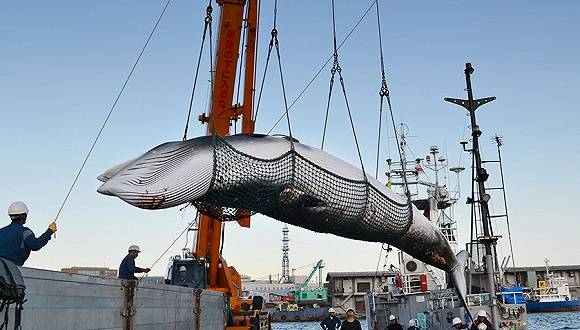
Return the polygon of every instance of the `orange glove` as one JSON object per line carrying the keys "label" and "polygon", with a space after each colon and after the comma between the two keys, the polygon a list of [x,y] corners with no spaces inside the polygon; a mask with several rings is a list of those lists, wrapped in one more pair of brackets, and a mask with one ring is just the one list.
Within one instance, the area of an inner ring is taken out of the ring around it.
{"label": "orange glove", "polygon": [[48,229],[52,231],[54,234],[57,230],[57,226],[55,222],[53,222],[49,225]]}

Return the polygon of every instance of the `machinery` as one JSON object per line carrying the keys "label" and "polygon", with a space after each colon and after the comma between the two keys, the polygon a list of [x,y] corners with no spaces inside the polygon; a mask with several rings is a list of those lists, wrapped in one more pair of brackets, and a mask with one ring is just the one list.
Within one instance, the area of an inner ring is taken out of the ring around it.
{"label": "machinery", "polygon": [[[322,286],[322,268],[324,268],[323,260],[319,260],[305,280],[299,285],[295,291],[291,291],[289,294],[294,297],[295,303],[300,306],[313,306],[314,304],[321,305],[326,305],[328,302],[328,289]],[[318,269],[318,287],[314,289],[309,289],[308,284]]]}
{"label": "machinery", "polygon": [[[253,107],[252,103],[254,87],[256,40],[258,21],[258,0],[216,0],[220,7],[220,17],[217,48],[214,65],[211,103],[208,116],[204,113],[197,117],[201,123],[207,125],[206,135],[229,136],[232,122],[242,118],[242,133],[251,134],[254,130]],[[229,300],[229,314],[226,330],[248,330],[269,329],[268,313],[263,311],[263,298],[255,295],[252,300],[242,297],[242,288],[240,275],[233,266],[229,266],[220,252],[222,241],[222,222],[209,216],[201,215],[198,219],[197,240],[193,253],[184,253],[183,258],[174,257],[169,268],[167,280],[170,284],[202,288],[225,293]],[[240,79],[237,83],[243,85],[243,104],[233,104],[238,67],[237,67],[241,39],[245,40],[245,54],[240,73]],[[250,219],[246,218],[238,221],[241,227],[250,228]],[[212,6],[208,4],[206,24],[211,23]]]}

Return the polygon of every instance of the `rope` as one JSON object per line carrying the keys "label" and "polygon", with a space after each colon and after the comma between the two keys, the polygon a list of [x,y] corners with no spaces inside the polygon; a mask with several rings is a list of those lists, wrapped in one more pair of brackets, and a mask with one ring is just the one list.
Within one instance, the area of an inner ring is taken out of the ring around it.
{"label": "rope", "polygon": [[[334,52],[333,56],[334,60],[333,66],[331,70],[331,89],[332,87],[335,73],[338,73],[340,82],[351,127],[360,163],[364,178],[364,180],[368,182],[368,180],[363,161],[353,120],[347,95],[343,76],[342,75],[342,70],[338,58],[338,48],[336,38],[336,30],[335,9],[334,0],[331,1],[332,7],[332,14],[333,36],[333,42]],[[325,125],[323,133],[323,140],[322,144],[321,149],[323,148],[324,140],[326,129],[327,121],[325,121]],[[329,98],[329,104],[330,102],[330,96]],[[333,92],[331,90],[329,93]],[[328,110],[327,113],[328,116]]]}
{"label": "rope", "polygon": [[387,95],[388,91],[385,72],[383,51],[381,27],[380,20],[379,1],[376,1],[377,25],[379,44],[380,53],[381,75],[381,86],[379,94],[380,96],[379,119],[378,128],[377,149],[376,162],[375,174],[375,178],[378,178],[379,164],[380,155],[381,133],[382,125],[383,103],[383,96]]}
{"label": "rope", "polygon": [[[164,251],[149,268],[153,268],[169,250],[183,235],[183,234],[191,228],[197,221],[199,215],[198,211],[195,216],[193,221],[189,223],[188,224],[180,234],[175,239]],[[147,274],[145,274],[141,276],[140,280],[144,278]]]}
{"label": "rope", "polygon": [[148,45],[162,18],[171,1],[172,0],[167,0],[167,1],[153,28],[148,37],[137,58],[125,80],[117,96],[97,134],[92,144],[67,193],[58,211],[54,221],[56,222],[64,207],[89,158],[113,112],[129,81],[144,52]]}
{"label": "rope", "polygon": [[273,23],[273,27],[271,31],[271,37],[268,48],[268,52],[265,66],[262,80],[259,93],[258,100],[256,108],[255,121],[259,113],[259,109],[261,102],[262,94],[271,55],[272,49],[275,48],[278,62],[279,75],[280,79],[284,103],[285,110],[283,115],[286,119],[288,129],[288,133],[290,137],[291,150],[294,150],[294,140],[292,134],[291,125],[289,115],[289,109],[284,79],[280,49],[278,37],[277,24],[277,5],[278,1],[275,0],[274,5]]}
{"label": "rope", "polygon": [[212,15],[213,9],[211,5],[211,0],[206,9],[206,16],[204,20],[205,21],[201,44],[197,62],[192,90],[189,106],[185,129],[184,132],[183,141],[187,140],[187,135],[191,114],[197,83],[198,77],[202,56],[204,46],[207,32],[209,25],[210,31],[212,26]]}
{"label": "rope", "polygon": [[[382,115],[383,98],[386,98],[391,120],[391,123],[393,128],[398,151],[401,164],[403,164],[402,169],[402,176],[405,189],[405,193],[410,210],[412,207],[412,203],[410,190],[406,174],[406,167],[403,161],[403,155],[402,150],[403,146],[400,145],[399,138],[396,129],[390,94],[386,80],[382,40],[381,27],[379,4],[376,0],[377,26],[379,42],[379,46],[381,70],[381,87],[379,93],[381,99],[380,104],[380,112]],[[380,134],[379,136],[378,150],[380,147]],[[378,152],[377,153],[377,172],[378,170]],[[412,212],[410,212],[410,216],[412,219]]]}
{"label": "rope", "polygon": [[329,112],[334,81],[335,76],[336,72],[341,72],[341,68],[339,63],[336,37],[335,18],[335,11],[334,0],[331,1],[332,7],[332,12],[333,34],[333,50],[334,48],[333,59],[334,59],[332,68],[331,69],[331,77],[329,85],[329,91],[326,110],[324,125],[323,130],[321,146],[321,150],[323,150],[324,146],[325,139],[328,120]]}
{"label": "rope", "polygon": [[[301,91],[297,97],[293,100],[287,110],[290,111],[297,102],[304,94],[308,90],[312,84],[318,77],[330,62],[334,58],[332,54],[322,65],[311,79]],[[358,27],[373,7],[374,3],[379,0],[373,0],[368,8],[351,29],[344,39],[342,40],[337,49],[340,49]],[[283,113],[273,125],[267,133],[270,134],[276,127],[284,117],[286,113]]]}

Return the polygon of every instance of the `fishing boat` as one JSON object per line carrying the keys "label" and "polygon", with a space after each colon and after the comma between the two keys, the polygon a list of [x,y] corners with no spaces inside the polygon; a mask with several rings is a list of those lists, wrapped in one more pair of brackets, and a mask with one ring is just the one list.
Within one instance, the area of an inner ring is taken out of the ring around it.
{"label": "fishing boat", "polygon": [[538,279],[538,287],[525,295],[526,299],[526,304],[528,312],[532,313],[553,312],[559,312],[580,311],[580,300],[572,299],[568,282],[564,276],[557,276],[549,270],[549,260],[545,258],[546,278]]}
{"label": "fishing boat", "polygon": [[[486,191],[485,182],[490,178],[483,166],[479,146],[479,138],[482,133],[475,120],[475,110],[481,105],[493,101],[496,97],[474,100],[471,85],[471,76],[474,71],[471,63],[467,63],[464,71],[466,79],[468,96],[467,100],[445,98],[446,101],[459,105],[468,110],[471,119],[472,139],[471,149],[466,148],[468,142],[461,142],[464,151],[472,154],[472,191],[467,200],[471,208],[471,223],[473,236],[468,244],[470,251],[466,272],[468,294],[465,305],[461,302],[457,289],[450,288],[446,276],[404,253],[399,253],[399,274],[392,285],[391,294],[386,296],[380,293],[371,292],[365,296],[368,329],[384,329],[391,314],[397,315],[402,323],[415,319],[420,329],[450,329],[454,318],[459,317],[466,323],[470,323],[473,315],[482,310],[486,312],[496,329],[528,329],[526,303],[520,299],[505,299],[523,292],[502,292],[500,280],[502,268],[497,261],[496,244],[501,237],[490,230],[490,219],[498,217],[490,214],[488,203],[491,197]],[[414,203],[435,221],[451,246],[457,246],[457,234],[456,221],[449,216],[450,212],[445,210],[458,200],[459,194],[450,194],[446,187],[440,184],[437,173],[446,167],[445,157],[438,157],[438,147],[432,145],[427,163],[435,172],[435,183],[423,182],[427,186],[428,198],[415,198]],[[421,183],[417,178],[425,166],[421,158],[408,162],[403,151],[400,163],[388,160],[390,168],[388,187],[393,185],[393,179],[398,179],[397,185],[402,186],[405,192],[411,194],[411,187]],[[403,133],[399,142],[402,151],[407,147]],[[458,174],[465,168],[460,166],[448,168]],[[503,191],[503,170],[502,173],[502,189],[495,189]],[[399,131],[404,132],[403,126]]]}

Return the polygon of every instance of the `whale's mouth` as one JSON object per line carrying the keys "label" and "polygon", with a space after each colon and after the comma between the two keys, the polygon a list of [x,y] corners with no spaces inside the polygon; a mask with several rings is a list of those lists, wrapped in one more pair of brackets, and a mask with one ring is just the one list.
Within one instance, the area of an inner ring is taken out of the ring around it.
{"label": "whale's mouth", "polygon": [[116,196],[114,192],[110,190],[107,184],[105,183],[106,184],[102,184],[97,190],[98,193],[105,195],[112,196]]}

